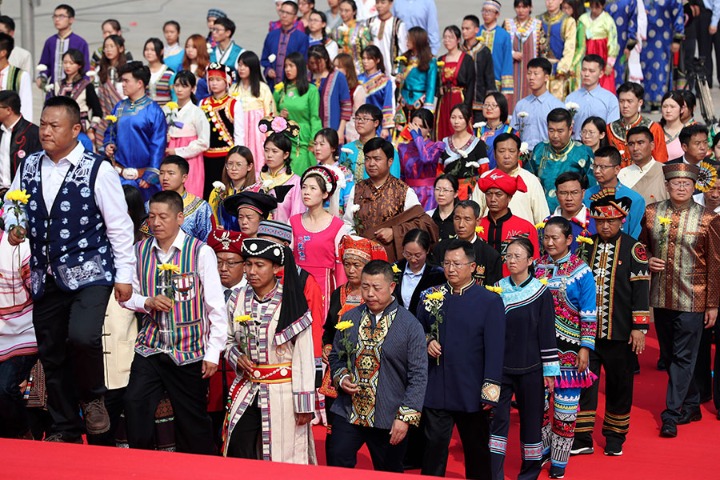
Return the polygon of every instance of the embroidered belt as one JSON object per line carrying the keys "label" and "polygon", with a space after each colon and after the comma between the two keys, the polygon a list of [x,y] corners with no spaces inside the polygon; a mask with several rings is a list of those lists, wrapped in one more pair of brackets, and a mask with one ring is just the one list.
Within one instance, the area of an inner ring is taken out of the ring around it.
{"label": "embroidered belt", "polygon": [[245,377],[250,381],[254,383],[274,384],[291,382],[292,378],[292,371],[291,362],[286,363],[258,365],[254,367],[251,374],[245,374]]}

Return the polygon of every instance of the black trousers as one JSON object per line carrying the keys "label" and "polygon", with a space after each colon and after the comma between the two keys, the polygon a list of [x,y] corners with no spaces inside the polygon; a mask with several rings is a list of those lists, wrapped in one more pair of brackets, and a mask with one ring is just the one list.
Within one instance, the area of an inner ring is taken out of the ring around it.
{"label": "black trousers", "polygon": [[692,58],[696,56],[696,43],[697,45],[697,56],[705,58],[705,69],[709,86],[712,87],[713,83],[713,64],[712,53],[714,36],[710,35],[709,31],[712,15],[712,11],[704,7],[701,1],[700,15],[693,20],[686,28],[686,36],[683,42],[683,46],[686,65]]}
{"label": "black trousers", "polygon": [[601,339],[596,339],[595,350],[590,350],[589,361],[589,367],[591,371],[597,374],[598,378],[591,387],[582,390],[580,398],[579,411],[576,424],[573,448],[592,447],[593,443],[592,434],[594,429],[598,398],[601,373],[601,366],[605,373],[606,393],[606,407],[602,430],[608,446],[621,447],[625,441],[629,426],[633,395],[634,377],[634,360],[636,356],[632,350],[632,346],[624,341]]}
{"label": "black trousers", "polygon": [[44,296],[34,302],[33,320],[38,346],[39,357],[45,371],[48,400],[48,409],[53,419],[52,433],[62,433],[69,437],[80,436],[83,432],[83,424],[79,415],[79,402],[88,402],[102,397],[106,390],[104,383],[103,352],[101,338],[106,309],[112,288],[108,286],[92,286],[73,292],[61,291],[51,276],[47,276]]}
{"label": "black trousers", "polygon": [[515,393],[520,417],[520,435],[522,458],[522,463],[518,480],[536,480],[540,473],[543,447],[542,438],[542,427],[544,411],[544,378],[541,370],[519,375],[503,375],[500,398],[492,419],[490,428],[491,434],[490,447],[492,471],[494,480],[504,480],[504,462],[506,454],[507,440],[510,424],[510,414],[512,397]]}
{"label": "black trousers", "polygon": [[704,325],[704,313],[682,312],[667,309],[655,308],[654,315],[660,349],[660,354],[666,365],[669,378],[666,399],[666,408],[661,415],[663,422],[677,422],[683,409],[692,410],[699,408],[699,393],[694,386],[693,375],[698,350]]}
{"label": "black trousers", "polygon": [[204,156],[204,168],[205,172],[204,189],[204,197],[208,198],[213,188],[212,184],[216,181],[221,181],[222,177],[222,173],[225,167],[224,157],[210,157]]}
{"label": "black trousers", "polygon": [[251,459],[260,459],[259,449],[261,430],[262,432],[262,420],[261,413],[256,396],[254,401],[245,411],[234,428],[229,442],[227,457]]}
{"label": "black trousers", "polygon": [[698,392],[701,402],[711,399],[713,394],[713,387],[712,364],[711,348],[713,340],[713,328],[709,329],[703,329],[699,346],[693,377],[694,387]]}
{"label": "black trousers", "polygon": [[489,439],[490,424],[489,415],[485,410],[471,413],[424,408],[425,426],[426,449],[423,461],[422,474],[443,477],[446,471],[448,456],[448,450],[454,425],[457,425],[464,452],[465,462],[465,476],[469,479],[492,479],[490,460]]}
{"label": "black trousers", "polygon": [[136,353],[132,363],[129,382],[125,398],[125,413],[129,448],[153,449],[155,445],[154,437],[155,429],[155,412],[165,390],[173,407],[176,447],[178,452],[205,454],[215,454],[211,421],[207,411],[207,399],[208,382],[202,378],[202,361],[179,366],[167,355],[161,354],[144,357]]}
{"label": "black trousers", "polygon": [[350,424],[343,416],[335,415],[332,427],[332,435],[333,439],[329,449],[328,466],[333,466],[349,468],[355,468],[357,461],[357,453],[363,445],[367,445],[375,471],[382,471],[403,473],[403,460],[407,444],[407,437],[397,445],[391,445],[389,430],[355,425]]}
{"label": "black trousers", "polygon": [[715,354],[713,366],[714,373],[713,378],[713,402],[717,411],[720,411],[720,324],[715,324],[714,331]]}

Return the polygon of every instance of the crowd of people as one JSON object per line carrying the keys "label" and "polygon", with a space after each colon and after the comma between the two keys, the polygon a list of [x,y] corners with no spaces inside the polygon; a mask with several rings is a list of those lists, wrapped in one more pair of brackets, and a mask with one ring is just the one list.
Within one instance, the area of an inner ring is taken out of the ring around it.
{"label": "crowd of people", "polygon": [[[685,15],[680,1],[591,0],[588,12],[578,0],[545,0],[546,13],[534,16],[532,0],[514,0],[515,17],[500,21],[501,3],[491,0],[440,32],[434,0],[330,0],[324,12],[311,0],[275,0],[278,18],[270,22],[261,53],[246,50],[232,40],[237,27],[224,10],[207,11],[208,34],[192,34],[181,44],[181,23],[170,19],[162,27],[163,38],[148,38],[139,62],[126,49],[119,21],[102,21],[103,41],[95,51],[73,29],[75,10],[58,4],[52,17],[57,33],[46,40],[38,65],[14,40],[14,19],[0,15],[0,187],[4,196],[0,253],[0,436],[317,464],[313,427],[326,428],[326,464],[354,468],[360,448],[367,444],[375,470],[395,472],[419,468],[424,475],[445,476],[453,427],[460,432],[467,478],[503,479],[512,407],[520,412],[521,479],[536,479],[547,462],[551,478],[564,478],[572,455],[591,454],[601,372],[605,374],[604,454],[619,457],[629,431],[634,381],[648,331],[654,324],[668,381],[660,437],[676,438],[679,425],[701,420],[700,404],[712,400],[720,409],[720,378],[711,374],[711,344],[720,340],[715,324],[720,298],[720,229],[720,134],[694,119],[696,96],[684,87],[684,66],[698,46],[712,81],[711,42],[720,14],[701,3]],[[45,98],[38,125],[33,123],[32,88],[41,88]],[[660,122],[645,114],[660,109]]]}

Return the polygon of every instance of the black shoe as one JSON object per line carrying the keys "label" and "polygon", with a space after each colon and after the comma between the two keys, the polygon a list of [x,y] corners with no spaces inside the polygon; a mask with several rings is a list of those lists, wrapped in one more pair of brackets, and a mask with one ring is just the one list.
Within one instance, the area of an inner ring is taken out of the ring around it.
{"label": "black shoe", "polygon": [[67,434],[61,433],[56,433],[45,437],[44,441],[48,442],[65,443],[69,443],[82,444],[83,442],[81,437],[73,436]]}
{"label": "black shoe", "polygon": [[604,452],[604,455],[609,456],[621,456],[623,455],[622,446],[614,445],[608,444],[610,445],[606,445]]}
{"label": "black shoe", "polygon": [[720,410],[719,410],[716,415],[717,420],[720,420]]}
{"label": "black shoe", "polygon": [[664,438],[673,438],[677,437],[677,427],[675,423],[671,422],[664,422],[660,432],[660,436]]}
{"label": "black shoe", "polygon": [[682,425],[688,424],[692,422],[696,422],[702,420],[702,414],[700,410],[686,411],[682,411],[681,417],[678,419],[677,424]]}
{"label": "black shoe", "polygon": [[554,479],[560,479],[564,478],[565,474],[565,467],[551,466],[550,471],[549,478]]}
{"label": "black shoe", "polygon": [[657,361],[657,370],[662,371],[668,370],[664,360],[662,358]]}

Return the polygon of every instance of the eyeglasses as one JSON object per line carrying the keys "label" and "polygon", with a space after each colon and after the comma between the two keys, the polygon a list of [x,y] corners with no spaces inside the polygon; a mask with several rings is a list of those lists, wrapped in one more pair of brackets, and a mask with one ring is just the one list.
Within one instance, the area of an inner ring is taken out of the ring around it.
{"label": "eyeglasses", "polygon": [[354,119],[356,123],[362,123],[371,122],[375,120],[371,117],[363,117],[355,116]]}
{"label": "eyeglasses", "polygon": [[679,190],[684,189],[693,189],[694,187],[694,183],[690,182],[680,182],[674,183],[671,181],[669,182],[668,182],[671,187]]}
{"label": "eyeglasses", "polygon": [[511,261],[521,260],[524,259],[529,258],[528,256],[519,254],[506,254],[505,257],[506,260]]}
{"label": "eyeglasses", "polygon": [[485,103],[481,106],[484,108],[489,109],[494,109],[500,107],[496,104],[489,104]]}
{"label": "eyeglasses", "polygon": [[223,267],[224,266],[228,268],[234,268],[240,265],[244,264],[244,262],[242,261],[225,261],[218,259],[217,261],[217,265],[219,269]]}
{"label": "eyeglasses", "polygon": [[415,254],[411,254],[404,251],[403,252],[403,257],[409,260],[412,259],[420,259],[427,256],[426,252]]}
{"label": "eyeglasses", "polygon": [[295,12],[291,12],[283,10],[282,10],[278,13],[281,15],[291,16],[295,15]]}
{"label": "eyeglasses", "polygon": [[599,135],[600,132],[598,132],[590,130],[581,130],[581,136],[583,136],[587,137],[592,136]]}
{"label": "eyeglasses", "polygon": [[443,262],[442,265],[445,269],[460,269],[461,267],[469,265],[473,263],[473,262],[460,263],[450,262]]}
{"label": "eyeglasses", "polygon": [[225,28],[223,27],[214,27],[213,29],[212,27],[212,32],[219,33],[221,33],[225,31]]}
{"label": "eyeglasses", "polygon": [[436,194],[447,194],[454,193],[454,191],[453,189],[443,188],[437,188],[437,186],[434,190]]}
{"label": "eyeglasses", "polygon": [[238,170],[242,169],[245,165],[241,163],[227,163],[226,165],[226,169],[229,170]]}
{"label": "eyeglasses", "polygon": [[593,170],[602,170],[602,171],[616,167],[613,165],[605,165],[593,164],[592,167]]}

